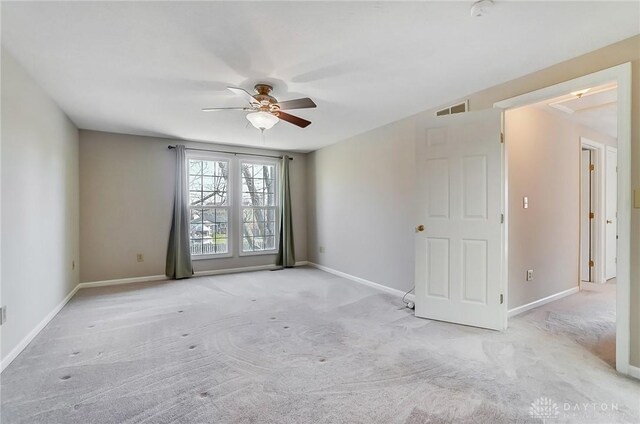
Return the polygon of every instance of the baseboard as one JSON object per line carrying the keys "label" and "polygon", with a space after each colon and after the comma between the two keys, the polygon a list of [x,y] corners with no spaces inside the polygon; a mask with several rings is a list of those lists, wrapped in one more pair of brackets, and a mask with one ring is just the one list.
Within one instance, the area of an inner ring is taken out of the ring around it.
{"label": "baseboard", "polygon": [[640,379],[640,367],[629,365],[628,368],[628,375],[637,379]]}
{"label": "baseboard", "polygon": [[243,267],[235,268],[231,268],[215,270],[198,271],[194,273],[194,276],[208,276],[226,274],[230,274],[244,272],[249,272],[265,270],[269,270],[279,268],[274,265],[260,265],[258,266]]}
{"label": "baseboard", "polygon": [[[205,276],[227,274],[237,273],[244,272],[251,272],[256,271],[278,269],[279,267],[275,265],[261,265],[257,266],[234,268],[217,270],[199,271],[195,272],[193,276]],[[295,267],[307,265],[309,263],[306,261],[299,261],[294,264]]]}
{"label": "baseboard", "polygon": [[510,318],[517,315],[525,312],[532,309],[554,301],[562,298],[579,292],[579,287],[573,287],[573,288],[554,294],[530,303],[514,308],[508,311],[508,317]]}
{"label": "baseboard", "polygon": [[0,372],[2,372],[29,344],[52,319],[56,316],[75,294],[79,288],[78,284],[46,317],[21,340],[17,346],[13,348],[9,354],[0,362]]}
{"label": "baseboard", "polygon": [[[308,265],[326,272],[373,288],[396,296],[401,297],[405,296],[405,292],[400,290],[385,286],[381,284],[377,283],[355,276],[321,265],[312,262],[308,262]],[[413,302],[415,301],[415,297],[412,293],[407,294],[405,299]]]}
{"label": "baseboard", "polygon": [[169,279],[164,275],[156,275],[150,276],[135,277],[119,279],[106,280],[80,283],[77,287],[81,289],[84,288],[88,288],[108,286],[145,282],[158,281],[163,281]]}
{"label": "baseboard", "polygon": [[[78,288],[87,288],[108,286],[134,283],[158,281],[165,281],[170,279],[164,275],[154,275],[152,276],[147,276],[127,278],[80,283]],[[257,271],[274,269],[278,267],[274,265],[261,265],[257,266],[232,268],[213,270],[195,271],[193,276],[207,276]],[[302,266],[307,265],[307,261],[295,262],[295,266]]]}

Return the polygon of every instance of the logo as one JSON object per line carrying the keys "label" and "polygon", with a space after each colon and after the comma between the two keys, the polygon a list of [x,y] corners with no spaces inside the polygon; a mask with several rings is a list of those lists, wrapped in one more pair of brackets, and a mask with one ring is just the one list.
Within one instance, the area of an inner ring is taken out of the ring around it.
{"label": "logo", "polygon": [[558,406],[552,399],[545,397],[540,397],[533,402],[529,408],[529,414],[534,418],[541,419],[544,424],[547,420],[557,418],[560,413],[560,410]]}

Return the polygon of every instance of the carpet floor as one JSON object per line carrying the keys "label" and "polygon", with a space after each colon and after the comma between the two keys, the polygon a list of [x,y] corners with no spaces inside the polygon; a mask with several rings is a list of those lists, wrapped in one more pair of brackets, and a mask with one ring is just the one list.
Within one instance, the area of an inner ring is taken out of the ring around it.
{"label": "carpet floor", "polygon": [[510,319],[508,331],[498,332],[415,318],[398,298],[309,267],[273,272],[259,272],[196,278],[188,280],[82,289],[1,375],[1,424],[18,423],[398,423],[535,423],[548,422],[603,423],[640,423],[640,382],[618,375],[613,366],[615,285],[595,287]]}

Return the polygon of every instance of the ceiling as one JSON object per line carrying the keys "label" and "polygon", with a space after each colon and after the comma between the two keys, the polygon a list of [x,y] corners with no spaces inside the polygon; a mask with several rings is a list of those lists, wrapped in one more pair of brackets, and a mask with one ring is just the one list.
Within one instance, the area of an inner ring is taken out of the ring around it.
{"label": "ceiling", "polygon": [[[482,89],[518,77],[640,33],[640,2],[498,2],[486,17],[470,17],[469,2],[25,2],[2,2],[2,43],[54,99],[79,128],[308,152]],[[319,107],[292,112],[314,123],[304,130],[283,122],[267,132],[264,146],[258,131],[246,125],[245,113],[236,111],[202,113],[202,107],[243,105],[243,101],[224,88],[230,85],[250,90],[257,81],[274,85],[273,95],[280,100],[310,96]]]}
{"label": "ceiling", "polygon": [[561,117],[572,121],[590,128],[602,134],[617,138],[617,84],[614,82],[593,87],[585,87],[589,90],[584,93],[574,92],[538,103],[532,106],[540,108]]}

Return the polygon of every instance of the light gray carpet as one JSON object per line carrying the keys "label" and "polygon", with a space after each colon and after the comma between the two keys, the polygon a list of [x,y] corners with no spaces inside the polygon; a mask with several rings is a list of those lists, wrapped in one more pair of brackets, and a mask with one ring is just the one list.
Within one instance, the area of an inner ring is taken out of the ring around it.
{"label": "light gray carpet", "polygon": [[[503,333],[413,318],[412,311],[403,308],[400,299],[314,269],[300,268],[276,272],[261,272],[198,278],[185,281],[142,284],[81,290],[47,327],[2,374],[1,423],[451,423],[543,422],[530,415],[530,405],[540,397],[549,397],[560,410],[549,422],[640,422],[640,383],[615,374],[608,348],[599,351],[599,343],[610,339],[612,315],[606,293],[584,292],[510,320],[510,328]],[[602,411],[602,403],[618,409]],[[574,405],[596,402],[596,407]]]}

